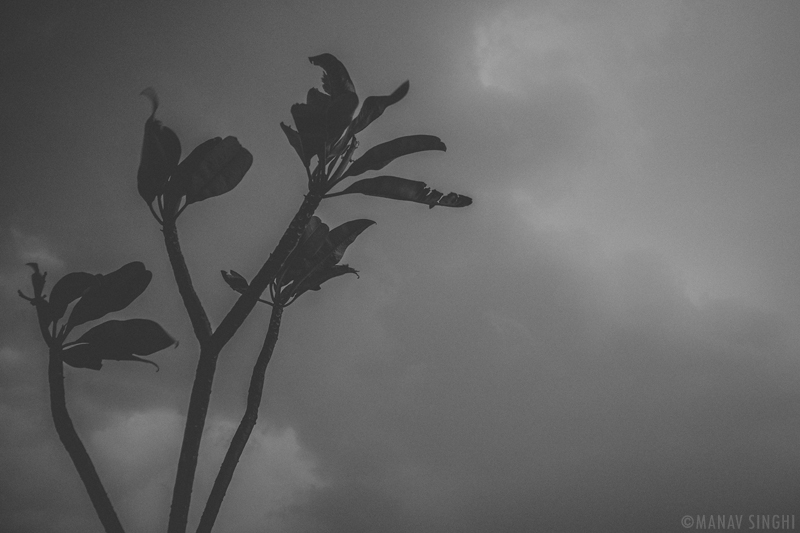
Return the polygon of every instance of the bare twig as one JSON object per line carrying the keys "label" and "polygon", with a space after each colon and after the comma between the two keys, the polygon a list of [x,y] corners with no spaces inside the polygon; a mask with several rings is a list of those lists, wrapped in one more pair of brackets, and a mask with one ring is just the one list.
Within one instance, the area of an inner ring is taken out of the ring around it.
{"label": "bare twig", "polygon": [[251,376],[245,412],[233,437],[219,471],[209,496],[196,533],[210,533],[213,527],[234,472],[258,418],[258,414],[261,401],[266,370],[274,350],[278,337],[283,309],[277,302],[273,307],[267,334]]}
{"label": "bare twig", "polygon": [[306,196],[298,211],[273,252],[251,282],[249,288],[240,297],[211,336],[208,343],[201,343],[201,350],[189,405],[174,489],[168,529],[168,533],[185,533],[187,525],[191,496],[201,440],[210,399],[217,359],[221,350],[235,333],[255,306],[261,295],[277,274],[280,268],[299,241],[303,231],[322,199],[322,193],[312,190]]}

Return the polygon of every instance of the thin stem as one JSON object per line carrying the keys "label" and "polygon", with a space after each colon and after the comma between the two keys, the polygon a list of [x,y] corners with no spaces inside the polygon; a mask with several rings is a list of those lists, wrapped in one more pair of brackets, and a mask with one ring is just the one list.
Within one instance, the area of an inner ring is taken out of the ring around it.
{"label": "thin stem", "polygon": [[190,274],[180,247],[177,230],[174,221],[164,223],[163,230],[165,244],[180,294],[182,298],[197,338],[202,347],[211,337],[211,326],[205,311],[193,286]]}
{"label": "thin stem", "polygon": [[55,428],[63,445],[73,462],[84,485],[102,525],[107,533],[125,533],[93,464],[87,452],[74,427],[66,406],[63,369],[63,364],[57,348],[50,349],[48,370],[51,410]]}
{"label": "thin stem", "polygon": [[235,333],[255,306],[263,292],[272,281],[287,258],[298,242],[308,222],[321,201],[323,195],[314,189],[307,194],[298,211],[273,252],[251,282],[249,288],[242,294],[215,331],[207,343],[202,343],[189,405],[174,489],[168,529],[168,533],[185,533],[187,525],[192,490],[201,440],[211,394],[216,364],[220,351]]}
{"label": "thin stem", "polygon": [[210,533],[212,529],[240,458],[256,423],[262,396],[266,370],[274,350],[278,337],[283,309],[281,305],[275,304],[273,308],[267,334],[251,376],[245,412],[233,437],[214,483],[198,526],[197,533]]}

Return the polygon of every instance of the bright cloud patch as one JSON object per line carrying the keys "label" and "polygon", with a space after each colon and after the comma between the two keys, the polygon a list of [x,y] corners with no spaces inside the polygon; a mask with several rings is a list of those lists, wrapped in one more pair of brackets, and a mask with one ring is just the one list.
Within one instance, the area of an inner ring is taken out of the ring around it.
{"label": "bright cloud patch", "polygon": [[527,86],[544,84],[558,77],[576,72],[577,65],[574,50],[576,35],[567,27],[551,16],[520,18],[509,12],[503,12],[500,16],[489,22],[478,27],[476,31],[476,53],[479,80],[484,87],[500,89],[504,91],[515,92],[523,91]]}
{"label": "bright cloud patch", "polygon": [[[130,526],[130,531],[151,531],[162,527],[168,515],[177,457],[183,429],[183,417],[173,410],[160,409],[117,416],[110,425],[92,435],[91,442],[101,475],[108,480],[108,490],[115,498],[121,519]],[[221,530],[247,531],[272,525],[281,527],[281,513],[304,490],[321,485],[313,473],[313,463],[304,455],[293,429],[275,430],[255,428],[228,492],[217,523]],[[223,418],[208,421],[195,488],[194,521],[198,518],[236,426],[235,422]]]}

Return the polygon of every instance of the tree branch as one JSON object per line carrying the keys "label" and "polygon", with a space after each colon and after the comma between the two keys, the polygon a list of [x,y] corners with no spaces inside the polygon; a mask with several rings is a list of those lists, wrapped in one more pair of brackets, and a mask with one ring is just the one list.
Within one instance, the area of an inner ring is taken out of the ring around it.
{"label": "tree branch", "polygon": [[283,310],[282,306],[276,303],[273,308],[267,334],[251,376],[245,412],[233,437],[214,483],[198,526],[197,533],[207,533],[211,532],[237,465],[257,420],[262,396],[266,370],[274,350],[278,337]]}
{"label": "tree branch", "polygon": [[271,255],[250,283],[248,290],[243,293],[227,314],[207,343],[201,343],[201,350],[191,395],[174,488],[168,529],[168,533],[185,533],[187,525],[192,490],[201,440],[210,399],[217,360],[221,350],[238,329],[255,306],[263,292],[275,277],[288,256],[297,244],[308,222],[321,201],[323,193],[310,191]]}
{"label": "tree branch", "polygon": [[193,286],[190,274],[180,247],[176,225],[174,220],[164,222],[163,231],[165,244],[178,288],[193,327],[196,336],[202,347],[211,337],[211,326],[205,311]]}
{"label": "tree branch", "polygon": [[63,369],[63,364],[57,348],[50,349],[48,372],[49,380],[51,411],[56,430],[64,447],[70,456],[84,485],[99,518],[104,528],[107,533],[125,533],[93,464],[91,459],[75,429],[66,406]]}

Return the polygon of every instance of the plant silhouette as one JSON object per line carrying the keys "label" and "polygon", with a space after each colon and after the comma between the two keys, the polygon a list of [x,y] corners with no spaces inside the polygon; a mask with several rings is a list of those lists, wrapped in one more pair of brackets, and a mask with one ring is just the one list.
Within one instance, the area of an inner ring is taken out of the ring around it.
{"label": "plant silhouette", "polygon": [[[271,306],[271,315],[265,339],[252,372],[245,411],[231,442],[206,503],[197,532],[211,532],[239,460],[257,420],[267,367],[277,342],[283,311],[307,291],[318,291],[328,280],[358,271],[341,261],[347,248],[375,221],[363,219],[350,220],[332,229],[313,214],[322,200],[351,193],[419,203],[429,206],[463,207],[472,204],[471,198],[454,193],[444,194],[418,181],[387,175],[363,178],[336,192],[330,192],[345,179],[382,169],[397,158],[418,152],[447,149],[438,136],[409,135],[376,145],[353,160],[358,144],[356,136],[406,95],[410,84],[406,81],[389,95],[367,97],[360,107],[354,85],[344,65],[330,53],[309,58],[311,63],[323,69],[322,90],[310,88],[305,102],[291,106],[294,128],[283,123],[279,124],[300,159],[308,180],[308,193],[272,253],[250,281],[236,271],[222,271],[223,280],[240,296],[217,327],[213,329],[196,291],[181,250],[176,221],[189,206],[229,192],[239,184],[253,163],[253,155],[234,137],[216,137],[199,144],[182,161],[180,138],[155,117],[160,102],[152,87],[141,92],[152,102],[152,113],[146,121],[137,181],[138,191],[162,229],[166,249],[178,289],[200,347],[176,475],[168,527],[170,533],[185,533],[201,440],[219,354],[258,302]],[[158,323],[145,319],[107,320],[72,341],[67,340],[74,328],[125,308],[145,290],[153,276],[141,262],[132,262],[106,275],[75,272],[63,276],[45,296],[46,274],[31,262],[33,297],[18,293],[35,306],[40,329],[49,352],[48,369],[52,417],[58,434],[78,471],[101,522],[107,533],[124,531],[91,460],[72,423],[66,406],[63,365],[100,371],[105,360],[142,362],[159,366],[145,357],[178,343]],[[72,305],[65,323],[60,323]]]}

